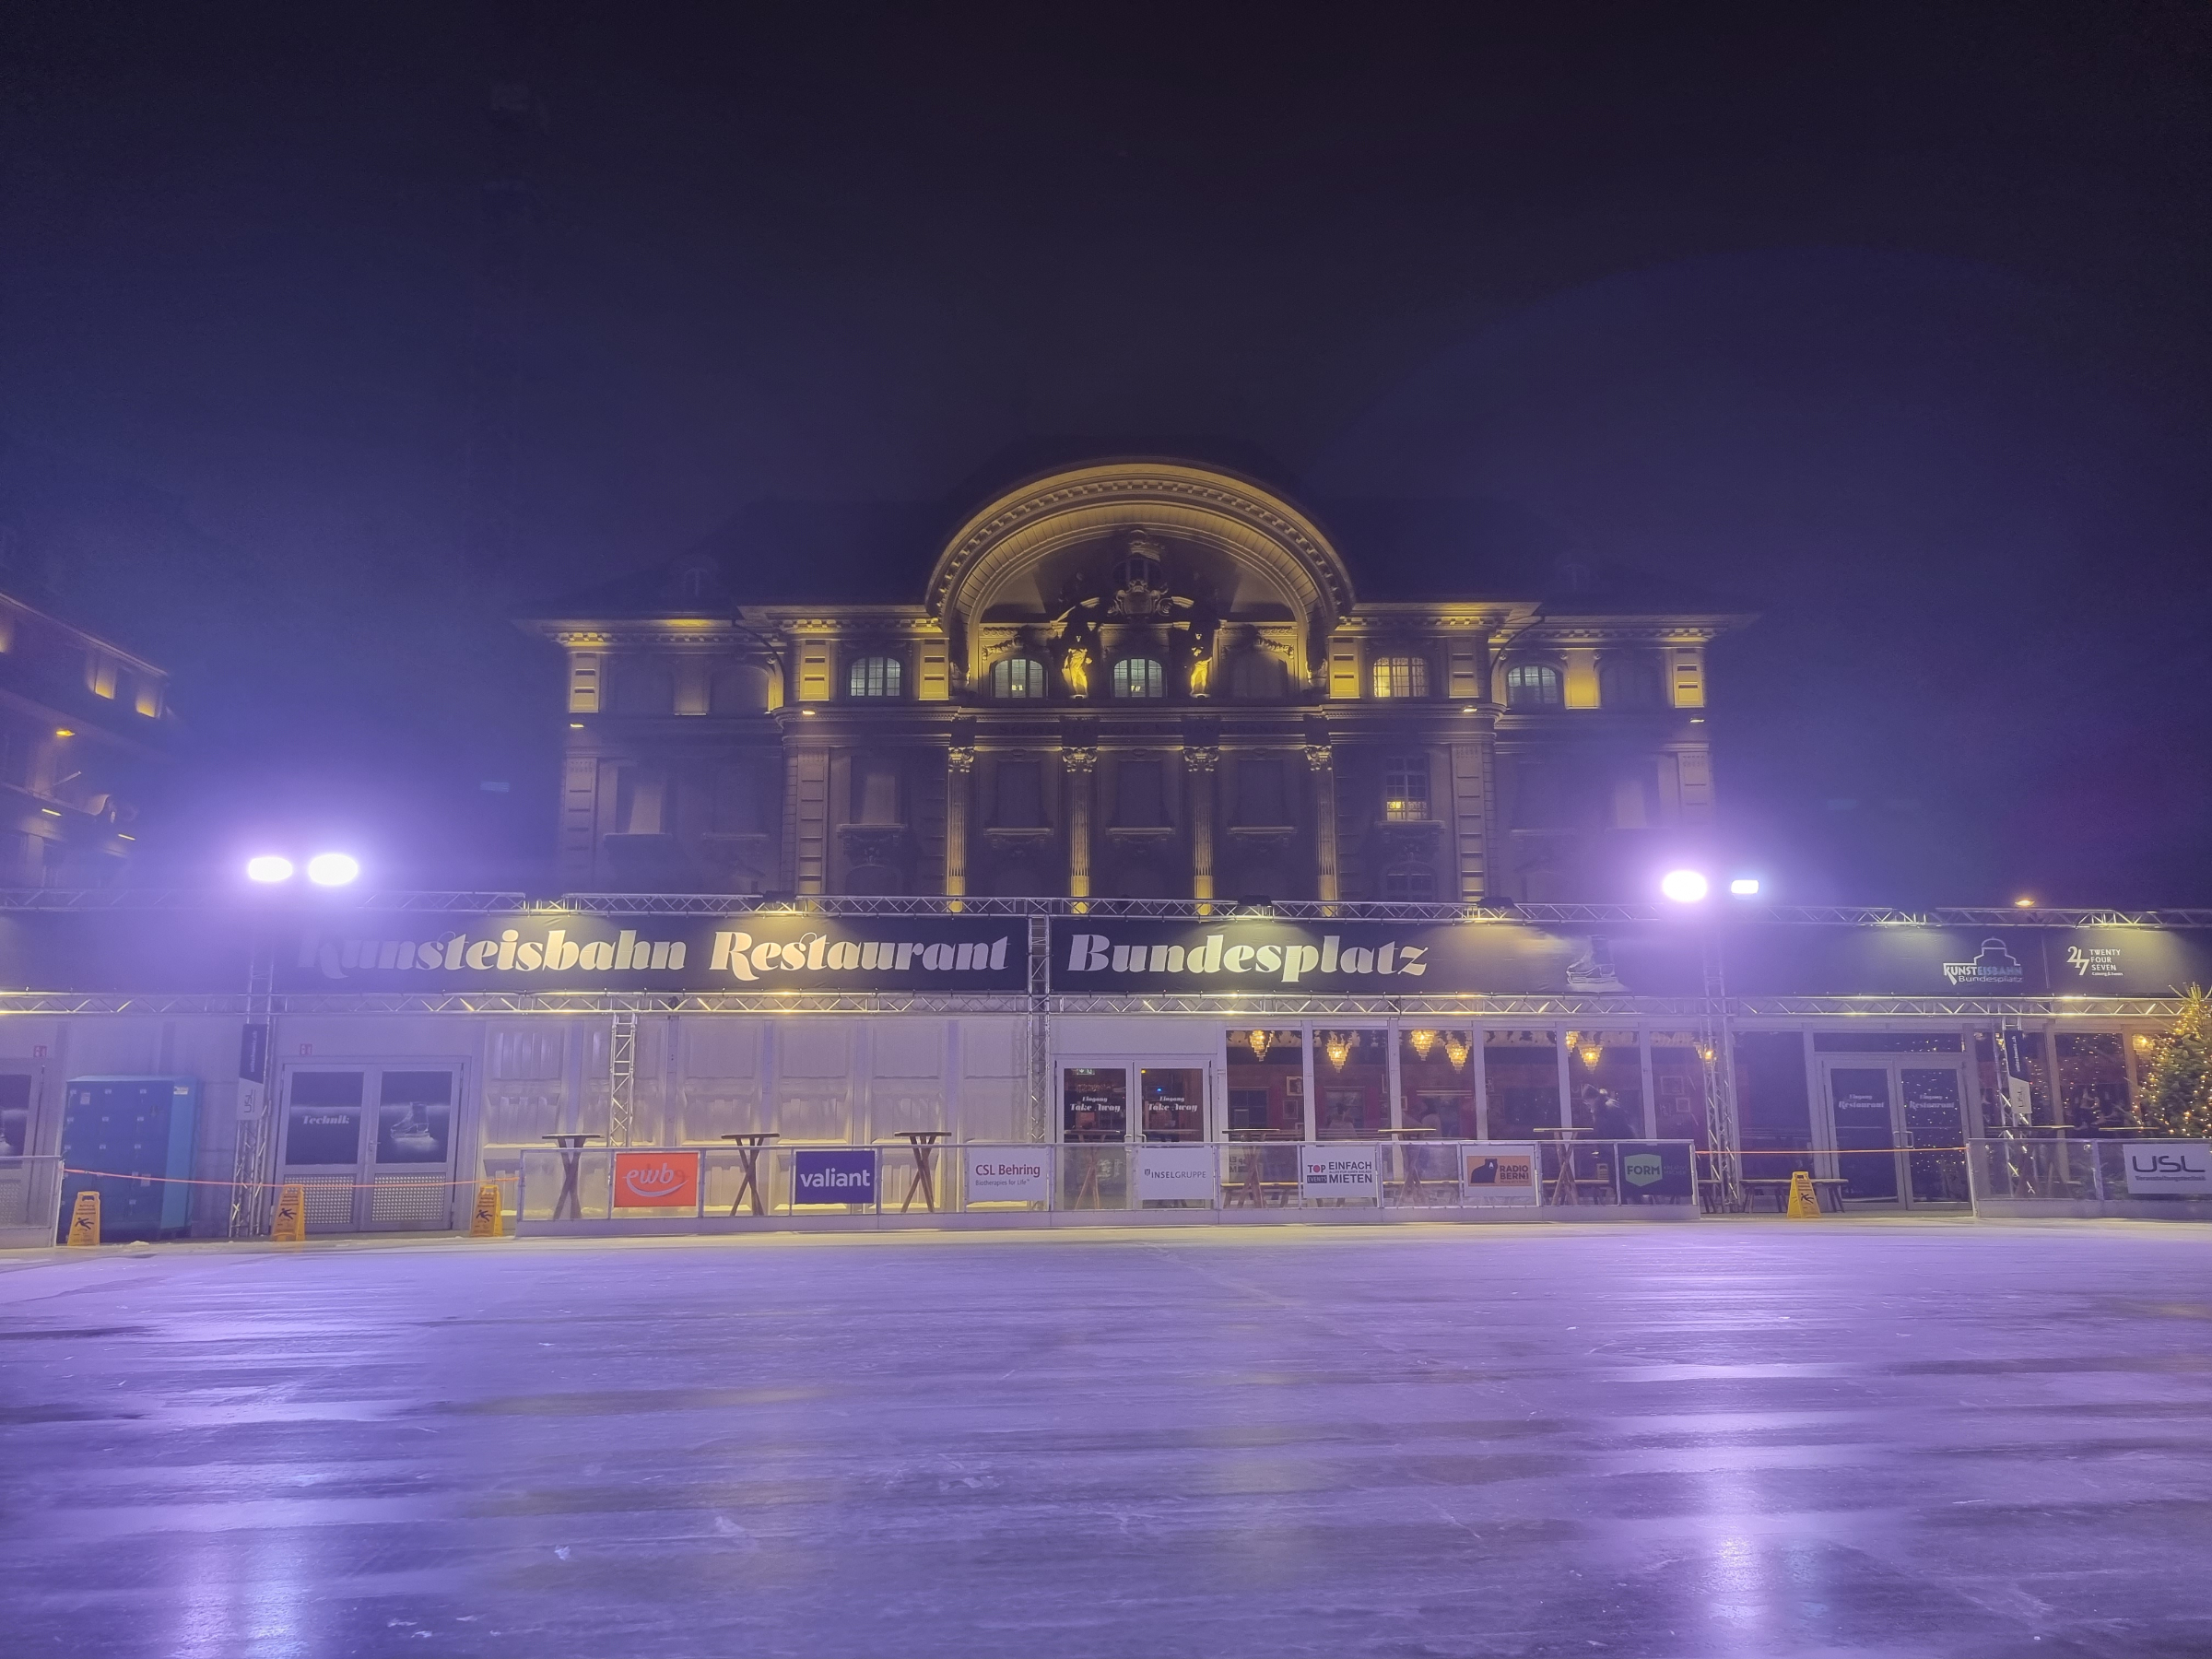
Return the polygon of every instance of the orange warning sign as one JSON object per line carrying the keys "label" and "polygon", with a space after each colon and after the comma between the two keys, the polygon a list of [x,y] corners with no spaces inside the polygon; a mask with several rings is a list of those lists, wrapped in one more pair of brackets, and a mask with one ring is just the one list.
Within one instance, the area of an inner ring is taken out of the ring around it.
{"label": "orange warning sign", "polygon": [[497,1238],[501,1236],[501,1210],[500,1190],[495,1182],[478,1183],[469,1232],[471,1238]]}
{"label": "orange warning sign", "polygon": [[304,1205],[304,1186],[291,1183],[280,1188],[270,1236],[273,1241],[304,1241],[306,1237]]}
{"label": "orange warning sign", "polygon": [[97,1247],[101,1241],[100,1199],[98,1191],[87,1190],[78,1193],[75,1199],[66,1242],[69,1247]]}

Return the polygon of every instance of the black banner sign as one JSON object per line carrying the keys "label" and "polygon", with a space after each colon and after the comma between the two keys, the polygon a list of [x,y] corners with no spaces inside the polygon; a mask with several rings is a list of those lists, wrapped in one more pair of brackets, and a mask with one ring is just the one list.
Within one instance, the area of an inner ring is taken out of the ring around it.
{"label": "black banner sign", "polygon": [[1512,923],[1416,924],[1233,919],[1187,922],[1080,917],[1055,919],[1051,925],[1050,986],[1055,994],[1248,993],[1317,995],[1411,996],[1477,994],[1695,996],[1702,987],[1699,939],[1687,927],[1637,926],[1594,934],[1556,933]]}
{"label": "black banner sign", "polygon": [[26,912],[0,913],[0,989],[42,992],[241,994],[246,991],[257,919],[232,912]]}
{"label": "black banner sign", "polygon": [[1019,992],[1027,989],[1027,923],[1020,918],[877,917],[757,914],[728,918],[587,915],[536,912],[488,916],[362,914],[296,934],[293,947],[278,957],[277,988],[288,991],[426,991],[453,989],[537,991],[634,990],[853,992]]}

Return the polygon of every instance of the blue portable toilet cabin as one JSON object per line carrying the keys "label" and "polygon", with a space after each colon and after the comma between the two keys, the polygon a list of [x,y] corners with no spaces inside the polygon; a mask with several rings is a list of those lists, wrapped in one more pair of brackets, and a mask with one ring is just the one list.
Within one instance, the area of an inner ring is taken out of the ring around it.
{"label": "blue portable toilet cabin", "polygon": [[184,1237],[189,1230],[192,1171],[199,1106],[199,1079],[170,1077],[87,1077],[66,1084],[62,1150],[65,1168],[102,1173],[64,1175],[60,1233],[65,1239],[77,1193],[90,1189],[100,1194],[102,1242]]}

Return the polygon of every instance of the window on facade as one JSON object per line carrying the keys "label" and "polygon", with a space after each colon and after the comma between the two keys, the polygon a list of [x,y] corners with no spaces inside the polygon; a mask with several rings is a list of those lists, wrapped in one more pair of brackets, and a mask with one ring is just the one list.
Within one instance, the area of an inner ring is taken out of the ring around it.
{"label": "window on facade", "polygon": [[1389,757],[1384,765],[1383,813],[1388,822],[1419,822],[1430,819],[1428,757],[1419,755]]}
{"label": "window on facade", "polygon": [[1544,664],[1524,664],[1509,667],[1505,677],[1508,707],[1516,708],[1558,708],[1562,701],[1559,672],[1554,665]]}
{"label": "window on facade", "polygon": [[994,824],[1002,829],[1028,829],[1042,827],[1041,767],[1037,760],[1000,760],[994,766]]}
{"label": "window on facade", "polygon": [[1016,657],[1002,659],[993,665],[990,675],[992,696],[1001,700],[1026,700],[1041,699],[1048,693],[1044,665],[1032,659]]}
{"label": "window on facade", "polygon": [[1407,655],[1394,655],[1377,658],[1372,665],[1372,694],[1378,698],[1420,698],[1429,695],[1428,665],[1423,658]]}
{"label": "window on facade", "polygon": [[1240,757],[1236,762],[1236,825],[1247,827],[1277,827],[1291,823],[1282,759],[1265,756]]}
{"label": "window on facade", "polygon": [[1661,702],[1661,687],[1656,666],[1642,657],[1608,654],[1599,665],[1600,704],[1606,708],[1650,708]]}
{"label": "window on facade", "polygon": [[773,784],[771,769],[759,763],[747,763],[723,768],[715,774],[712,808],[714,831],[728,834],[757,834],[768,831],[771,815],[779,805]]}
{"label": "window on facade", "polygon": [[902,665],[898,658],[885,654],[859,657],[852,663],[848,676],[848,696],[854,698],[898,698],[901,692]]}
{"label": "window on facade", "polygon": [[1113,666],[1112,685],[1113,696],[1119,699],[1159,699],[1164,697],[1164,674],[1162,665],[1158,660],[1141,657],[1131,657],[1118,660]]}
{"label": "window on facade", "polygon": [[864,825],[896,825],[901,823],[900,779],[896,762],[887,756],[868,755],[854,758],[852,782],[853,822]]}
{"label": "window on facade", "polygon": [[1166,825],[1160,762],[1148,760],[1124,760],[1115,769],[1115,814],[1113,822],[1116,827],[1137,829],[1157,828]]}
{"label": "window on facade", "polygon": [[1426,866],[1402,865],[1384,871],[1382,898],[1389,901],[1410,902],[1433,901],[1437,896],[1437,885],[1434,872]]}
{"label": "window on facade", "polygon": [[668,782],[666,775],[656,769],[625,765],[618,772],[616,821],[618,834],[663,834],[666,830]]}

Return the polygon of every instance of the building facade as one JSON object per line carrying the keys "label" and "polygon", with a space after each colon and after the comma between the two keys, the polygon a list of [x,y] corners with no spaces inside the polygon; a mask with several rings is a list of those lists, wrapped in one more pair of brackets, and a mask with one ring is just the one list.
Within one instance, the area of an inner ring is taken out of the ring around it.
{"label": "building facade", "polygon": [[140,814],[173,735],[166,672],[143,657],[0,593],[0,888],[92,888],[115,887],[126,881],[137,844]]}
{"label": "building facade", "polygon": [[1481,902],[1596,897],[1708,830],[1715,808],[1706,691],[1709,642],[1746,618],[1716,611],[1622,605],[1571,570],[1551,590],[1492,592],[1442,545],[1432,555],[1439,597],[1362,601],[1347,559],[1312,515],[1252,480],[1185,463],[1113,460],[1047,475],[986,501],[941,543],[867,548],[875,571],[911,557],[913,598],[869,598],[771,537],[585,594],[524,624],[567,653],[566,748],[559,817],[562,884],[574,890],[834,895],[904,894]]}

